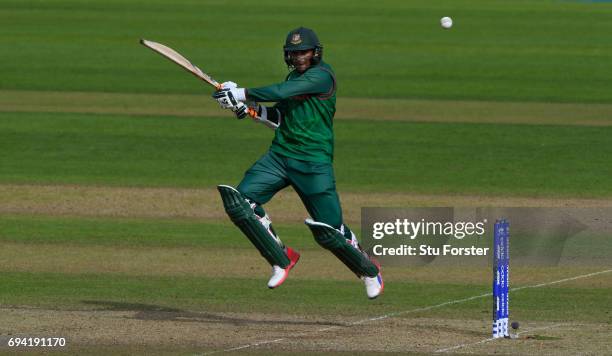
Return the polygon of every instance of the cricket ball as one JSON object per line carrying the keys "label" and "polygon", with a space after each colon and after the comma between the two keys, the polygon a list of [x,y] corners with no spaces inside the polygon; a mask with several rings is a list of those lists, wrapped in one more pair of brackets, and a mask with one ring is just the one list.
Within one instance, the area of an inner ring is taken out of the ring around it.
{"label": "cricket ball", "polygon": [[516,330],[518,329],[520,325],[519,322],[515,321],[511,323],[511,325],[512,329]]}
{"label": "cricket ball", "polygon": [[445,29],[449,29],[452,27],[453,23],[452,19],[449,17],[444,17],[440,19],[440,23],[443,28]]}

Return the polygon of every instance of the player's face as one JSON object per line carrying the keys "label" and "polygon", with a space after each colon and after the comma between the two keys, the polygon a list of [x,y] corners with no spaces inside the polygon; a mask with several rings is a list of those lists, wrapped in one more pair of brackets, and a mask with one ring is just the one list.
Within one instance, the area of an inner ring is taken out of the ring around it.
{"label": "player's face", "polygon": [[296,69],[300,73],[305,71],[311,66],[314,53],[313,49],[304,50],[292,51],[289,53],[293,65]]}

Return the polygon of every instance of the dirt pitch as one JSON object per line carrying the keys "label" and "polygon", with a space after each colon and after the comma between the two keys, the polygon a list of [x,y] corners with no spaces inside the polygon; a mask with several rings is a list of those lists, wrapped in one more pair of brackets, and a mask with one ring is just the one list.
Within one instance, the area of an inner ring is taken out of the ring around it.
{"label": "dirt pitch", "polygon": [[100,306],[106,306],[108,310],[90,311],[2,308],[0,333],[6,337],[30,336],[61,336],[67,338],[68,345],[63,351],[79,353],[101,351],[112,353],[176,353],[197,354],[251,352],[275,353],[279,351],[296,352],[321,352],[325,354],[362,352],[423,353],[529,354],[603,354],[609,352],[609,338],[612,328],[609,324],[561,323],[528,323],[518,334],[518,339],[489,340],[488,320],[461,320],[403,316],[380,319],[352,319],[345,317],[306,317],[301,316],[195,312],[184,310],[168,309],[151,305],[137,305],[89,301]]}

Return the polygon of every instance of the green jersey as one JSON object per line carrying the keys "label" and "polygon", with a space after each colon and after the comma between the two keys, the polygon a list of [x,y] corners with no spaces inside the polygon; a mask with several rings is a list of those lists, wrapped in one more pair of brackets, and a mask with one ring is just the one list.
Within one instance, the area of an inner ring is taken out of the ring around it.
{"label": "green jersey", "polygon": [[261,102],[277,102],[274,108],[278,109],[282,116],[280,126],[276,129],[274,138],[270,150],[276,153],[292,158],[304,161],[331,163],[333,159],[334,144],[333,123],[336,101],[336,82],[332,68],[323,61],[318,64],[310,67],[303,74],[294,70],[289,74],[284,82],[264,87],[247,89],[247,98],[253,100]]}

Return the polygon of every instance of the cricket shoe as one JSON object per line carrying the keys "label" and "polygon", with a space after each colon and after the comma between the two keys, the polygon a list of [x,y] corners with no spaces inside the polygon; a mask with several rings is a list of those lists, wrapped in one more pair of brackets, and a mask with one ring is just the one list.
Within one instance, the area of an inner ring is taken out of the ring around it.
{"label": "cricket shoe", "polygon": [[365,284],[366,290],[367,295],[369,299],[376,299],[379,295],[383,293],[384,288],[384,284],[381,271],[381,267],[379,263],[374,258],[370,258],[371,262],[377,266],[379,273],[374,277],[363,276],[362,278]]}
{"label": "cricket shoe", "polygon": [[284,282],[288,275],[290,270],[296,265],[300,257],[300,254],[289,247],[286,247],[286,253],[291,263],[285,268],[283,268],[275,264],[272,269],[272,275],[268,283],[268,287],[271,289],[275,288],[279,286]]}

